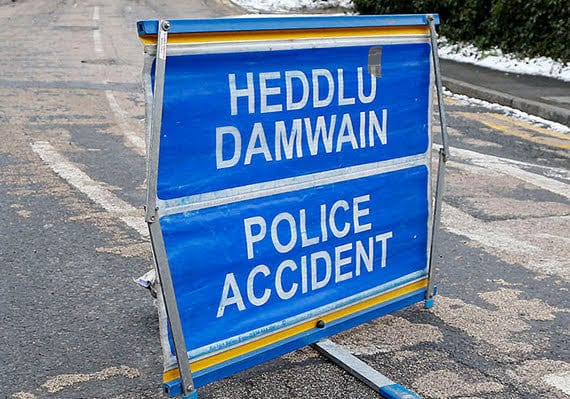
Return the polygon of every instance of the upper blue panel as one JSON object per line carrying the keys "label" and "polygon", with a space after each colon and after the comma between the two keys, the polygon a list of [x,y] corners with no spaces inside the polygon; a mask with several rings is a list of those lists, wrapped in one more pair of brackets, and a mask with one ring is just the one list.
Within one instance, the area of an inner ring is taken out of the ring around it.
{"label": "upper blue panel", "polygon": [[[173,34],[186,33],[239,31],[305,29],[348,28],[369,27],[415,26],[428,24],[427,18],[429,14],[418,14],[416,15],[389,15],[367,16],[307,16],[258,18],[258,17],[235,18],[201,19],[169,20],[171,26],[168,32]],[[138,21],[137,26],[139,35],[156,35],[158,30],[158,21],[154,20]],[[438,14],[433,14],[435,23],[439,25],[439,18]]]}
{"label": "upper blue panel", "polygon": [[342,168],[426,153],[429,142],[428,127],[430,75],[430,47],[428,43],[302,49],[174,56],[167,57],[158,179],[158,198],[165,200]]}

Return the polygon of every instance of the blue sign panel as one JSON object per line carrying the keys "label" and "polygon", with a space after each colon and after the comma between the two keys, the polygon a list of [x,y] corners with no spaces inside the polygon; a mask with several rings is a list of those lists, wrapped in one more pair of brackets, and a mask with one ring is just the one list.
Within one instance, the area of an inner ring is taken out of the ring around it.
{"label": "blue sign panel", "polygon": [[200,334],[189,334],[186,343],[189,351],[206,354],[211,348],[207,346],[215,342],[217,350],[229,336],[229,343],[254,332],[282,329],[299,322],[297,315],[322,314],[347,304],[346,299],[354,301],[360,294],[406,276],[419,277],[416,272],[425,273],[426,262],[428,203],[426,165],[274,196],[166,216],[160,219],[166,245],[170,253],[169,260],[183,324],[190,331],[200,325]]}
{"label": "blue sign panel", "polygon": [[[350,47],[190,55],[170,57],[167,64],[158,187],[158,198],[170,199],[333,169],[343,166],[351,166],[425,153],[428,146],[428,114],[430,71],[430,46],[426,43]],[[377,77],[369,72],[369,57],[377,49],[382,49],[376,61],[380,67]]]}
{"label": "blue sign panel", "polygon": [[[203,385],[426,298],[431,215],[430,180],[430,118],[432,71],[429,31],[425,16],[274,19],[286,28],[263,33],[269,20],[172,21],[173,45],[156,57],[166,62],[155,69],[147,65],[148,82],[156,80],[162,102],[160,126],[153,131],[151,143],[160,143],[150,155],[148,210],[156,209],[156,215],[148,215],[159,271],[167,269],[169,279],[164,287],[166,306],[176,307],[176,326],[165,334],[166,357],[187,352],[195,386]],[[165,388],[171,396],[181,392],[180,372],[172,362],[164,374]],[[156,43],[156,25],[144,21],[138,24],[144,44]],[[316,33],[306,26],[315,23]]]}

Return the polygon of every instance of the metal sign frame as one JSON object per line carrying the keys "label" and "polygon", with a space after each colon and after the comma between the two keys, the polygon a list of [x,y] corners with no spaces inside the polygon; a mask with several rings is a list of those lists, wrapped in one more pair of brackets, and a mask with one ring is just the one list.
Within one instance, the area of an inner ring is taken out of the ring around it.
{"label": "metal sign frame", "polygon": [[[169,396],[184,395],[184,398],[197,398],[195,383],[192,373],[176,298],[162,231],[159,222],[159,211],[157,196],[158,169],[166,64],[168,56],[173,55],[201,53],[212,48],[217,52],[235,52],[236,42],[242,50],[266,48],[271,49],[289,48],[299,42],[299,48],[306,48],[308,40],[303,36],[303,30],[296,39],[284,41],[273,38],[267,42],[260,40],[240,41],[243,26],[236,28],[233,19],[214,20],[172,21],[143,21],[138,23],[139,35],[145,45],[146,56],[143,77],[146,100],[147,180],[146,221],[149,227],[153,251],[162,294],[159,300],[159,306],[164,308],[167,317],[161,317],[161,330],[166,368],[171,368],[173,378],[165,382],[164,389]],[[439,150],[438,168],[435,193],[431,193],[431,184],[428,173],[428,196],[435,199],[429,201],[428,238],[427,258],[428,262],[424,299],[426,308],[432,307],[436,289],[434,282],[434,263],[444,181],[445,164],[449,154],[442,86],[437,47],[435,26],[439,17],[432,15],[359,17],[325,17],[328,24],[345,32],[337,37],[319,38],[318,42],[313,41],[313,46],[333,47],[361,42],[368,43],[371,37],[378,40],[374,33],[381,26],[394,26],[402,29],[402,34],[391,37],[389,43],[410,42],[404,27],[423,25],[428,28],[428,34],[431,44],[431,75],[428,128],[430,139],[429,151],[431,151],[431,101],[434,82],[437,91],[442,140],[442,146]],[[313,29],[323,22],[323,17],[279,18],[281,29]],[[175,39],[184,35],[198,34],[205,31],[213,31],[233,35],[233,39],[223,38],[213,43],[200,37],[189,44],[187,40]],[[271,18],[256,20],[256,29],[271,31],[275,30],[275,23]],[[339,356],[329,342],[316,344],[319,350],[338,360]],[[165,349],[167,322],[169,326],[176,356],[172,357]],[[371,373],[358,371],[358,364],[340,360],[348,370],[360,378]],[[366,34],[347,36],[346,31],[355,28],[365,29]],[[284,353],[304,345],[299,342],[276,354]],[[414,300],[393,309],[397,309],[418,302]],[[315,328],[325,327],[324,321],[319,320]],[[388,307],[377,316],[393,311]],[[150,77],[154,67],[155,76],[154,83]],[[321,334],[322,339],[332,333]]]}

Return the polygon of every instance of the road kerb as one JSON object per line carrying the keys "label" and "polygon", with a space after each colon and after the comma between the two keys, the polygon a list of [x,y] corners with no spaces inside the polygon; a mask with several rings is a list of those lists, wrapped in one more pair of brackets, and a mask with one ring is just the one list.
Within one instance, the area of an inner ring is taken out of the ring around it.
{"label": "road kerb", "polygon": [[443,85],[449,90],[457,94],[461,94],[506,106],[518,109],[529,114],[541,117],[545,119],[564,124],[570,127],[570,110],[539,102],[514,96],[494,90],[460,81],[452,78],[442,77]]}

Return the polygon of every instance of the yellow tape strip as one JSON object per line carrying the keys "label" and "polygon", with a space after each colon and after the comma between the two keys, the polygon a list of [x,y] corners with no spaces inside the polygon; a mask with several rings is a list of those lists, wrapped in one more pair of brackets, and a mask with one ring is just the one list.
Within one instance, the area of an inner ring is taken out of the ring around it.
{"label": "yellow tape strip", "polygon": [[[422,280],[400,287],[394,290],[377,296],[364,301],[336,311],[321,317],[316,318],[295,326],[261,338],[256,340],[200,360],[191,363],[191,369],[193,373],[262,348],[310,330],[314,329],[318,320],[323,320],[326,324],[356,313],[421,289],[427,287],[427,278]],[[175,368],[167,371],[163,373],[163,382],[165,383],[180,378],[179,369]]]}
{"label": "yellow tape strip", "polygon": [[[168,44],[177,44],[211,42],[232,42],[262,40],[279,40],[300,39],[323,38],[397,35],[429,35],[429,27],[425,26],[400,26],[398,27],[370,27],[348,28],[331,28],[299,30],[274,30],[252,31],[218,32],[207,32],[176,34],[168,34]],[[151,45],[157,43],[157,35],[139,36],[144,45]]]}

